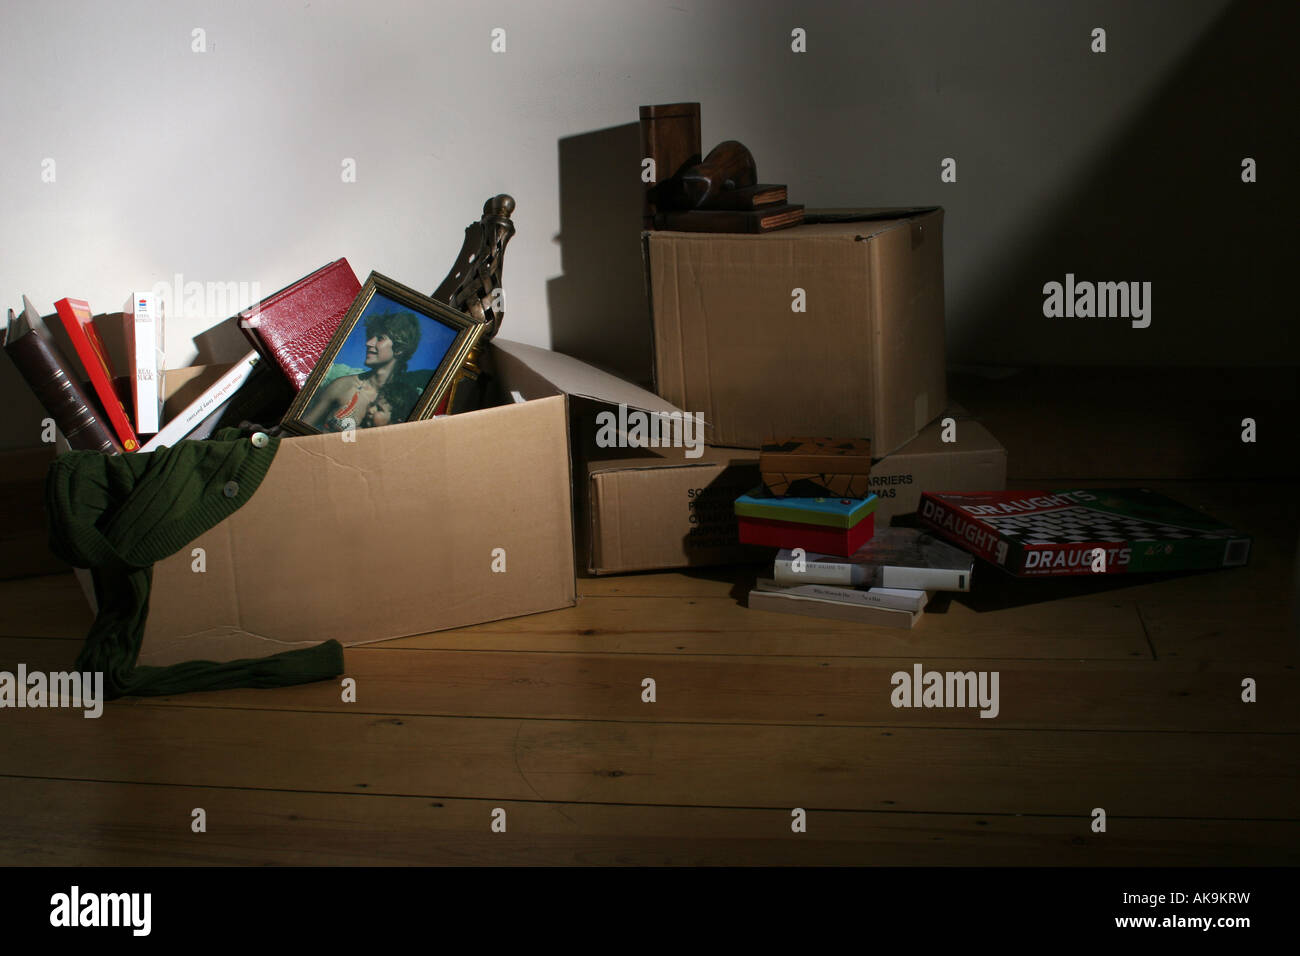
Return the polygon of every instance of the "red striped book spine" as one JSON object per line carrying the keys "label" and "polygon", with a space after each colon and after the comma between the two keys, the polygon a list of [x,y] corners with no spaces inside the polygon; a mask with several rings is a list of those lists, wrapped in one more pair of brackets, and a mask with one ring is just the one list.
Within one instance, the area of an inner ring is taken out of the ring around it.
{"label": "red striped book spine", "polygon": [[107,362],[105,350],[93,325],[90,307],[84,300],[64,298],[55,303],[57,314],[76,351],[78,359],[103,409],[106,418],[125,450],[129,452],[136,451],[140,445],[126,410],[114,389],[112,372]]}

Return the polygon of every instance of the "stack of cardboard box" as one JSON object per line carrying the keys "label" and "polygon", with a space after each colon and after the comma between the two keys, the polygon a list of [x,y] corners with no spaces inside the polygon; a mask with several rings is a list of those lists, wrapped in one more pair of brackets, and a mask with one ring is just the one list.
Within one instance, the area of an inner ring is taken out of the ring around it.
{"label": "stack of cardboard box", "polygon": [[1006,451],[985,428],[947,400],[945,379],[942,209],[888,211],[875,209],[811,213],[809,224],[764,235],[644,232],[643,245],[652,309],[657,393],[677,407],[703,416],[709,448],[694,460],[672,447],[628,461],[587,461],[585,494],[588,570],[596,574],[730,562],[767,554],[740,546],[730,502],[758,483],[758,448],[789,434],[869,437],[877,458],[871,470],[870,491],[879,496],[875,526],[887,527],[894,516],[916,510],[922,491],[1004,489]]}

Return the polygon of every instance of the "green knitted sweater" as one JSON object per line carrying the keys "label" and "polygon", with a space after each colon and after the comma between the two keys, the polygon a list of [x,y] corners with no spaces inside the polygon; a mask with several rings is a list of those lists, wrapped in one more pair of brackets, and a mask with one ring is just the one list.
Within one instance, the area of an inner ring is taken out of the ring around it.
{"label": "green knitted sweater", "polygon": [[227,662],[193,661],[162,667],[136,666],[147,618],[153,564],[184,547],[249,501],[267,472],[280,442],[272,436],[260,447],[231,427],[209,441],[186,441],[149,453],[107,455],[94,451],[73,450],[57,457],[46,478],[46,498],[52,551],[69,565],[92,569],[98,612],[76,664],[77,670],[104,673],[105,695],[110,699],[126,695],[162,695],[227,688],[284,686],[335,677],[343,672],[342,647],[336,640],[263,658]]}

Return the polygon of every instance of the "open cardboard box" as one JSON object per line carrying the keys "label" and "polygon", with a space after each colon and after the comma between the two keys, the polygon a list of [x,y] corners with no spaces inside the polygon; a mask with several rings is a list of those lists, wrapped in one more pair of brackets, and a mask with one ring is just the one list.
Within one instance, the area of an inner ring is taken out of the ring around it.
{"label": "open cardboard box", "polygon": [[149,615],[138,663],[161,665],[196,659],[226,661],[310,646],[331,638],[355,645],[572,606],[576,602],[568,397],[649,411],[673,411],[672,406],[650,393],[564,355],[529,345],[497,340],[491,349],[501,405],[465,414],[357,431],[352,442],[337,434],[284,438],[263,484],[244,507],[178,552],[154,566]]}

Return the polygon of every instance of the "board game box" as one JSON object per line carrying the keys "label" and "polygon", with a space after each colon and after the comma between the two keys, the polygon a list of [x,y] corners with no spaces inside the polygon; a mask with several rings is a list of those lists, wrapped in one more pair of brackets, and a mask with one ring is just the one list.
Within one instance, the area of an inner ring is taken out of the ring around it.
{"label": "board game box", "polygon": [[1246,565],[1252,539],[1204,514],[1146,489],[1088,489],[1079,490],[954,493],[923,493],[918,517],[928,528],[1012,574],[1025,577],[1210,569]]}

